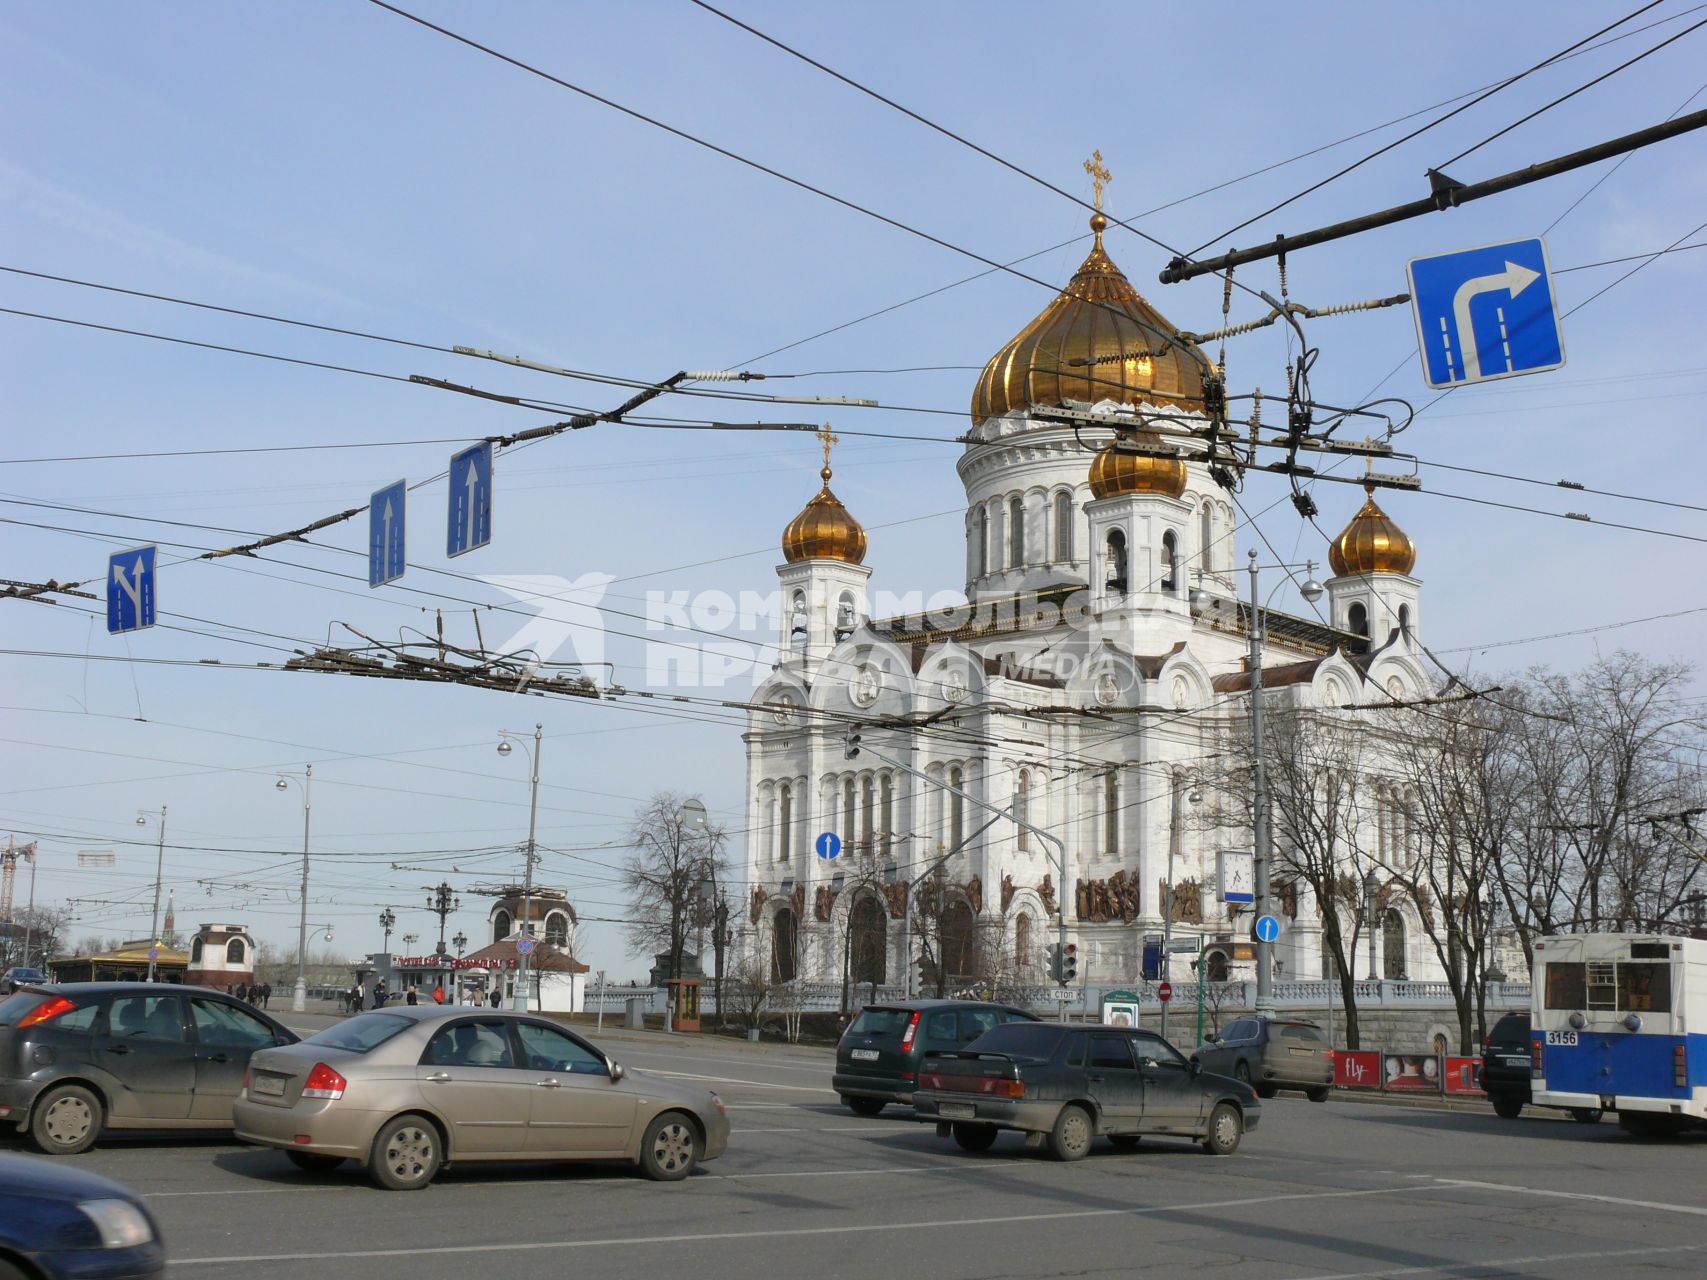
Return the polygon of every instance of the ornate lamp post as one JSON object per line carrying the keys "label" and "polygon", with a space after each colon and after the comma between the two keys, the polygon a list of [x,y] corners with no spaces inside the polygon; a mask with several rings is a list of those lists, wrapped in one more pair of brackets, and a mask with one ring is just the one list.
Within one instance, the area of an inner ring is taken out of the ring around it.
{"label": "ornate lamp post", "polygon": [[379,914],[379,922],[382,927],[384,938],[382,949],[382,953],[389,954],[389,939],[396,923],[396,917],[393,909],[387,908]]}

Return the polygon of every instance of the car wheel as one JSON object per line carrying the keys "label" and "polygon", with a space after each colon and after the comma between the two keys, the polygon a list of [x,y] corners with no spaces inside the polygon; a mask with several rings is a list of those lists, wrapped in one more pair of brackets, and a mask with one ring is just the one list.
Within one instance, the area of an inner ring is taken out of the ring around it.
{"label": "car wheel", "polygon": [[1305,1092],[1309,1101],[1313,1103],[1325,1103],[1331,1095],[1331,1088],[1326,1086],[1308,1088]]}
{"label": "car wheel", "polygon": [[1496,1115],[1504,1119],[1513,1119],[1519,1116],[1523,1108],[1523,1102],[1515,1097],[1497,1095],[1492,1100],[1492,1105]]}
{"label": "car wheel", "polygon": [[1074,1161],[1084,1158],[1090,1150],[1094,1129],[1092,1117],[1086,1109],[1076,1104],[1063,1107],[1049,1136],[1048,1144],[1052,1155],[1059,1161]]}
{"label": "car wheel", "polygon": [[370,1176],[382,1188],[394,1190],[417,1190],[426,1187],[437,1173],[443,1159],[438,1132],[430,1122],[418,1115],[405,1115],[392,1120],[381,1129],[374,1142],[367,1166]]}
{"label": "car wheel", "polygon": [[31,1276],[17,1265],[4,1258],[0,1258],[0,1280],[32,1280]]}
{"label": "car wheel", "polygon": [[1229,1103],[1220,1103],[1211,1111],[1203,1143],[1205,1148],[1211,1155],[1224,1156],[1233,1154],[1238,1148],[1242,1134],[1242,1122],[1238,1110]]}
{"label": "car wheel", "polygon": [[317,1173],[330,1172],[345,1163],[342,1157],[291,1150],[285,1152],[287,1159],[297,1168],[306,1172]]}
{"label": "car wheel", "polygon": [[54,1155],[69,1155],[81,1153],[93,1145],[102,1127],[104,1111],[101,1101],[89,1090],[80,1086],[68,1085],[48,1090],[39,1098],[33,1110],[30,1126],[31,1138],[42,1152]]}
{"label": "car wheel", "polygon": [[885,1108],[886,1104],[885,1100],[865,1097],[844,1096],[843,1101],[854,1114],[864,1117],[874,1117],[880,1114]]}
{"label": "car wheel", "polygon": [[1569,1111],[1572,1120],[1585,1125],[1597,1124],[1602,1120],[1603,1110],[1596,1108],[1574,1108]]}
{"label": "car wheel", "polygon": [[1244,1084],[1248,1085],[1252,1083],[1249,1066],[1245,1061],[1240,1061],[1235,1064],[1233,1071],[1234,1078]]}
{"label": "car wheel", "polygon": [[1136,1148],[1140,1143],[1141,1135],[1109,1135],[1110,1142],[1118,1149],[1128,1150]]}
{"label": "car wheel", "polygon": [[660,1181],[672,1181],[686,1178],[697,1165],[701,1148],[697,1129],[687,1115],[680,1112],[666,1112],[654,1118],[645,1131],[640,1148],[640,1167],[649,1179]]}
{"label": "car wheel", "polygon": [[962,1122],[953,1124],[953,1136],[955,1141],[963,1150],[976,1153],[989,1150],[996,1139],[998,1131],[994,1125],[966,1123]]}

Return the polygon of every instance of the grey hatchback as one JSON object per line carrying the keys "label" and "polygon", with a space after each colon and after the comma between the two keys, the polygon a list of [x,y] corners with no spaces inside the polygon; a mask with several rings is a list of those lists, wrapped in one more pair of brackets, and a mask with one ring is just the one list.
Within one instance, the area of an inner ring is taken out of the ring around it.
{"label": "grey hatchback", "polygon": [[959,1050],[995,1027],[1018,1021],[1037,1021],[1034,1015],[1015,1008],[981,1001],[923,999],[899,1003],[865,1006],[843,1034],[837,1046],[832,1086],[851,1110],[862,1116],[877,1116],[889,1102],[909,1103],[915,1090],[919,1067],[927,1050]]}
{"label": "grey hatchback", "polygon": [[1255,1015],[1236,1018],[1225,1029],[1198,1047],[1191,1057],[1206,1070],[1252,1085],[1260,1097],[1272,1097],[1279,1088],[1303,1090],[1312,1102],[1325,1102],[1330,1095],[1334,1077],[1333,1052],[1327,1036],[1317,1023],[1301,1019]]}

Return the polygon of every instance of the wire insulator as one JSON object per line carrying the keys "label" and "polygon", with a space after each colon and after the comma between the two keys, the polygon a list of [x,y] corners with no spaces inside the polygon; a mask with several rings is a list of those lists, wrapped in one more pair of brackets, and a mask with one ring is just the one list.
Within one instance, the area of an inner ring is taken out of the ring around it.
{"label": "wire insulator", "polygon": [[745,380],[764,375],[754,375],[732,370],[706,370],[702,371],[689,371],[684,376],[684,381],[709,382],[719,382]]}

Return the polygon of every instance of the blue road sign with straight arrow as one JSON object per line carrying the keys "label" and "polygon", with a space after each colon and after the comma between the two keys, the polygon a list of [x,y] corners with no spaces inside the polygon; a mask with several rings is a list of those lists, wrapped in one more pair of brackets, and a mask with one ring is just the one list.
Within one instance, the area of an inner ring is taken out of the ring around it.
{"label": "blue road sign with straight arrow", "polygon": [[447,542],[447,556],[455,557],[487,545],[491,541],[493,493],[493,447],[489,440],[453,454],[449,469],[449,496]]}
{"label": "blue road sign with straight arrow", "polygon": [[373,493],[370,502],[369,588],[376,588],[403,577],[406,565],[405,532],[406,480],[400,480]]}
{"label": "blue road sign with straight arrow", "polygon": [[157,597],[155,575],[157,547],[150,545],[111,554],[106,586],[107,624],[109,633],[120,634],[155,625]]}
{"label": "blue road sign with straight arrow", "polygon": [[817,855],[823,860],[833,860],[839,856],[842,848],[842,842],[838,835],[832,832],[824,832],[818,836],[814,843]]}
{"label": "blue road sign with straight arrow", "polygon": [[1411,260],[1408,272],[1425,378],[1430,387],[1438,389],[1555,369],[1565,362],[1559,318],[1543,240],[1536,238]]}

